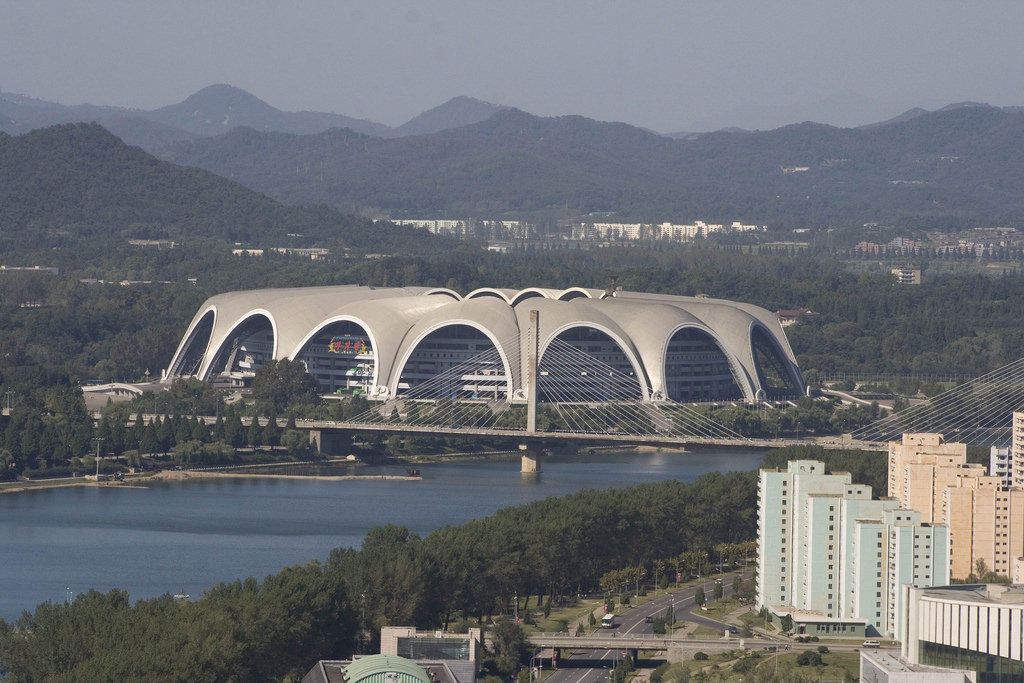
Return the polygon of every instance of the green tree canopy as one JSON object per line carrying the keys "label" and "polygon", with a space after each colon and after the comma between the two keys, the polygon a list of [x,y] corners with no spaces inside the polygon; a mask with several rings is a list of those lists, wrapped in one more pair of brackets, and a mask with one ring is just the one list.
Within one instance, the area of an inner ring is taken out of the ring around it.
{"label": "green tree canopy", "polygon": [[306,367],[302,362],[285,359],[266,363],[257,370],[252,381],[252,396],[266,411],[283,412],[290,406],[315,404],[319,403],[319,385],[315,378],[307,372]]}

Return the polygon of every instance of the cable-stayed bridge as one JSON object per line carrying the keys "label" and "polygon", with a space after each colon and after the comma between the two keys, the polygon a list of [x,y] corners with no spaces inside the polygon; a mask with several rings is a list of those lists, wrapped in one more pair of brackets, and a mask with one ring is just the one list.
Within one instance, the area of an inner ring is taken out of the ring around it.
{"label": "cable-stayed bridge", "polygon": [[[501,393],[501,379],[494,369],[501,367],[501,359],[493,348],[405,389],[397,396],[343,422],[315,421],[311,428],[381,431],[393,433],[498,436],[516,437],[525,443],[534,440],[570,440],[625,444],[769,447],[806,443],[803,439],[749,438],[715,421],[706,406],[663,400],[644,400],[637,377],[557,339],[546,350],[532,386],[538,400],[533,417],[525,401],[513,401]],[[925,401],[919,402],[858,429],[847,437],[815,442],[826,448],[861,448],[885,451],[887,442],[899,440],[903,432],[941,432],[947,440],[976,445],[1008,444],[1011,438],[1012,412],[1024,406],[1024,358]]]}
{"label": "cable-stayed bridge", "polygon": [[501,371],[502,361],[495,347],[403,389],[397,397],[378,404],[346,421],[347,426],[391,431],[526,436],[636,442],[688,442],[750,444],[751,440],[711,419],[701,408],[669,401],[645,401],[638,378],[569,344],[555,339],[545,352],[528,392],[537,398],[534,416],[527,400],[510,400]]}
{"label": "cable-stayed bridge", "polygon": [[[534,376],[526,392],[536,397],[536,406],[525,399],[510,400],[501,357],[495,347],[457,363],[436,375],[425,376],[406,385],[396,398],[373,405],[369,410],[343,421],[299,421],[300,425],[311,429],[376,431],[389,433],[505,437],[517,438],[522,443],[562,440],[667,446],[708,445],[754,448],[806,443],[798,439],[751,439],[711,418],[708,406],[664,400],[643,400],[652,394],[649,387],[644,391],[634,373],[601,360],[571,344],[555,339],[547,346],[542,361],[533,368]],[[835,448],[852,446],[838,440],[825,446]],[[884,448],[878,443],[867,447]]]}
{"label": "cable-stayed bridge", "polygon": [[946,442],[957,442],[980,446],[1008,445],[1012,438],[1012,413],[1024,409],[1024,357],[987,374],[953,388],[930,399],[905,408],[871,424],[856,430],[851,434],[854,439],[881,442],[899,440],[902,433],[917,432],[943,433]]}

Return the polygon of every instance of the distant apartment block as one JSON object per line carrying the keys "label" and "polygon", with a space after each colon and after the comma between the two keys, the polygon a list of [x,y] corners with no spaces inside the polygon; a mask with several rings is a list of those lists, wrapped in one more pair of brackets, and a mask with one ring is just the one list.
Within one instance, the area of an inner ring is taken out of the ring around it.
{"label": "distant apartment block", "polygon": [[178,244],[177,242],[170,240],[155,240],[129,239],[128,243],[133,246],[155,248],[159,250],[168,249],[174,249]]}
{"label": "distant apartment block", "polygon": [[495,239],[528,239],[536,236],[537,228],[534,224],[522,221],[492,220],[464,219],[457,220],[437,219],[392,219],[395,225],[408,226],[427,230],[433,234],[464,238]]}
{"label": "distant apartment block", "polygon": [[945,443],[941,434],[903,434],[901,441],[889,443],[889,495],[897,499],[903,507],[921,512],[923,522],[948,524],[950,541],[950,575],[961,580],[974,571],[978,560],[982,560],[989,569],[1017,580],[1016,559],[1024,555],[1024,489],[1006,486],[1003,475],[990,473],[983,465],[966,463],[966,445],[956,443]]}
{"label": "distant apartment block", "polygon": [[706,238],[714,233],[765,232],[767,226],[749,225],[734,221],[731,225],[709,224],[699,220],[692,224],[676,224],[665,222],[659,224],[583,222],[572,226],[572,239],[577,240],[595,239],[635,241],[640,240],[661,240],[677,242],[688,242],[700,238]]}
{"label": "distant apartment block", "polygon": [[274,247],[269,251],[282,254],[307,258],[311,260],[321,260],[330,256],[330,250],[325,248],[304,248],[282,247]]}
{"label": "distant apartment block", "polygon": [[26,272],[41,273],[53,275],[59,275],[60,271],[59,267],[35,266],[12,266],[0,265],[0,273],[21,272]]}
{"label": "distant apartment block", "polygon": [[[746,224],[737,221],[727,225],[697,221],[693,224],[655,223],[632,223],[580,222],[572,225],[569,240],[633,241],[654,240],[677,242],[689,242],[718,233],[766,232],[766,226]],[[472,238],[494,240],[524,240],[538,237],[538,225],[522,221],[467,219],[392,219],[393,224],[427,230],[433,234],[464,238]]]}
{"label": "distant apartment block", "polygon": [[321,260],[330,256],[330,250],[325,248],[303,248],[281,247],[274,247],[267,250],[255,248],[243,248],[239,247],[232,250],[232,255],[258,257],[264,256],[267,251],[292,256],[297,256],[314,260]]}
{"label": "distant apartment block", "polygon": [[899,268],[895,268],[890,271],[898,284],[913,285],[921,285],[921,269]]}
{"label": "distant apartment block", "polygon": [[901,509],[893,499],[873,500],[870,486],[853,484],[848,473],[826,474],[821,461],[791,461],[785,470],[761,470],[759,483],[758,526],[758,604],[776,614],[792,616],[797,632],[812,635],[859,637],[866,635],[891,635],[901,628],[901,586],[906,583],[922,586],[944,585],[949,582],[948,533],[946,526],[924,524],[916,511]]}

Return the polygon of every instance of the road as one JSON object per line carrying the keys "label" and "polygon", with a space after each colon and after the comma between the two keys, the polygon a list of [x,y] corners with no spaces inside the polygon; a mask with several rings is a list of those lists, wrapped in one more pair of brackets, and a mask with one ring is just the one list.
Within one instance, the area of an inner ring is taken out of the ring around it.
{"label": "road", "polygon": [[[664,615],[671,606],[677,621],[689,621],[724,632],[728,625],[690,612],[696,606],[695,601],[696,586],[691,586],[659,597],[617,614],[617,627],[612,631],[615,637],[621,637],[625,646],[631,637],[653,634],[653,624],[647,622],[647,617],[655,618]],[[625,649],[597,649],[587,650],[575,649],[570,657],[560,660],[558,669],[547,678],[545,683],[597,683],[608,680],[616,659],[624,656]],[[728,574],[722,579],[724,595],[731,595],[734,574]],[[700,584],[708,596],[713,594],[714,578]],[[594,637],[607,638],[607,631],[601,630],[594,633]],[[743,578],[750,578],[748,572]],[[759,643],[753,646],[764,646]]]}

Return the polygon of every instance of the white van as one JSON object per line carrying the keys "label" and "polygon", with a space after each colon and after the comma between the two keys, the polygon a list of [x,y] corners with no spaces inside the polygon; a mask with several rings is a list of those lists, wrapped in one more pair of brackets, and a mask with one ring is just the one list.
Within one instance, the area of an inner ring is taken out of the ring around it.
{"label": "white van", "polygon": [[863,641],[862,648],[875,649],[880,647],[880,641],[871,639]]}

